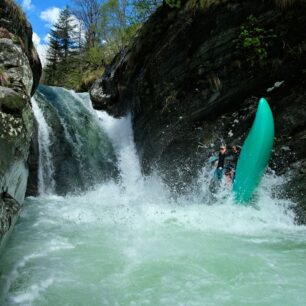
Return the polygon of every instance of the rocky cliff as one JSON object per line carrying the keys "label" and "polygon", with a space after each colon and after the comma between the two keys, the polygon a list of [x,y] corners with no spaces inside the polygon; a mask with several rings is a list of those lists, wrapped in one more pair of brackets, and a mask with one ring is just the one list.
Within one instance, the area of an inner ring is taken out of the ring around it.
{"label": "rocky cliff", "polygon": [[12,0],[1,0],[0,3],[0,242],[2,243],[7,233],[14,223],[21,205],[24,199],[27,183],[28,173],[27,160],[29,152],[29,148],[34,128],[33,125],[33,117],[30,100],[32,94],[34,93],[39,81],[41,73],[41,66],[40,61],[32,42],[32,29],[25,16],[18,6]]}
{"label": "rocky cliff", "polygon": [[267,98],[275,115],[276,131],[274,151],[270,166],[279,173],[285,173],[291,168],[292,178],[287,185],[288,195],[296,200],[298,204],[296,208],[298,221],[306,223],[305,185],[306,159],[306,34],[302,29],[306,29],[306,10],[305,1],[270,1],[244,0],[202,1],[191,0],[178,2],[181,8],[172,8],[165,4],[145,23],[132,45],[114,59],[113,63],[91,89],[91,97],[96,108],[103,109],[116,116],[120,116],[132,111],[135,139],[144,173],[149,173],[156,168],[176,191],[182,190],[191,183],[209,156],[221,142],[241,144],[254,118],[258,100],[262,96]]}

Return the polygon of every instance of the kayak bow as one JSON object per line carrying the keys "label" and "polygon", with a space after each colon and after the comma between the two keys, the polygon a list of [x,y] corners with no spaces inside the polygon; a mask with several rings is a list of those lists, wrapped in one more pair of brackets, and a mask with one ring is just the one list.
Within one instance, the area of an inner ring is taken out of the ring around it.
{"label": "kayak bow", "polygon": [[263,98],[260,98],[259,105],[256,114],[256,116],[251,129],[244,143],[238,160],[233,188],[236,202],[247,205],[251,199],[254,191],[258,185],[266,168],[271,155],[274,137],[274,121],[272,112],[267,101]]}

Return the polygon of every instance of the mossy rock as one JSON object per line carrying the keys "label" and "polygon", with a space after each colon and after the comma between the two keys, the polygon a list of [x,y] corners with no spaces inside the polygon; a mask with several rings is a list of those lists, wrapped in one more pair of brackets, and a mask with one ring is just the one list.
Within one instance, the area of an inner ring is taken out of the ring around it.
{"label": "mossy rock", "polygon": [[16,93],[13,89],[5,87],[0,86],[0,109],[1,111],[6,113],[13,114],[21,116],[22,111],[25,106],[27,103],[27,99],[22,96],[21,95]]}

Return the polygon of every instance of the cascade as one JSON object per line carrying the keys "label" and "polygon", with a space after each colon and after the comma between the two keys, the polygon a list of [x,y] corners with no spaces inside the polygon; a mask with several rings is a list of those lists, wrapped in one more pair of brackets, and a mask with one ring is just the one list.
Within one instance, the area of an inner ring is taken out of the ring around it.
{"label": "cascade", "polygon": [[44,86],[40,86],[32,101],[34,113],[38,122],[39,142],[40,155],[39,160],[39,186],[40,192],[45,192],[54,191],[58,194],[65,194],[68,192],[78,191],[89,188],[98,182],[112,178],[116,178],[118,174],[116,163],[116,159],[112,145],[103,129],[95,112],[92,108],[88,94],[80,94],[61,88]]}

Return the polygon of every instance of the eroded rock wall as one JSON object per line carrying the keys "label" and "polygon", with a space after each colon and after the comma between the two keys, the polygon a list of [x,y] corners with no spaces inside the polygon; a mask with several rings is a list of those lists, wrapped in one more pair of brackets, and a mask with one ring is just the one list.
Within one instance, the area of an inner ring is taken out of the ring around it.
{"label": "eroded rock wall", "polygon": [[133,115],[134,134],[144,173],[149,173],[154,169],[158,169],[167,182],[177,191],[183,190],[196,178],[197,171],[221,142],[241,144],[252,123],[259,98],[266,97],[271,105],[275,117],[276,127],[275,150],[270,166],[279,173],[284,173],[291,168],[295,191],[287,185],[291,196],[299,203],[297,207],[299,222],[306,222],[305,184],[306,134],[306,38],[304,29],[306,28],[306,10],[305,1],[256,1],[222,0],[218,1],[182,1],[181,9],[173,9],[164,5],[145,23],[134,43],[117,57],[99,80],[92,86],[91,95],[95,108],[106,110],[116,116],[121,116],[131,111]]}
{"label": "eroded rock wall", "polygon": [[0,3],[0,242],[2,243],[6,235],[14,223],[23,202],[27,185],[28,173],[27,161],[29,152],[29,148],[34,128],[34,121],[30,99],[38,84],[41,72],[41,66],[40,61],[32,42],[32,30],[24,15],[18,6],[12,0],[2,0]]}

